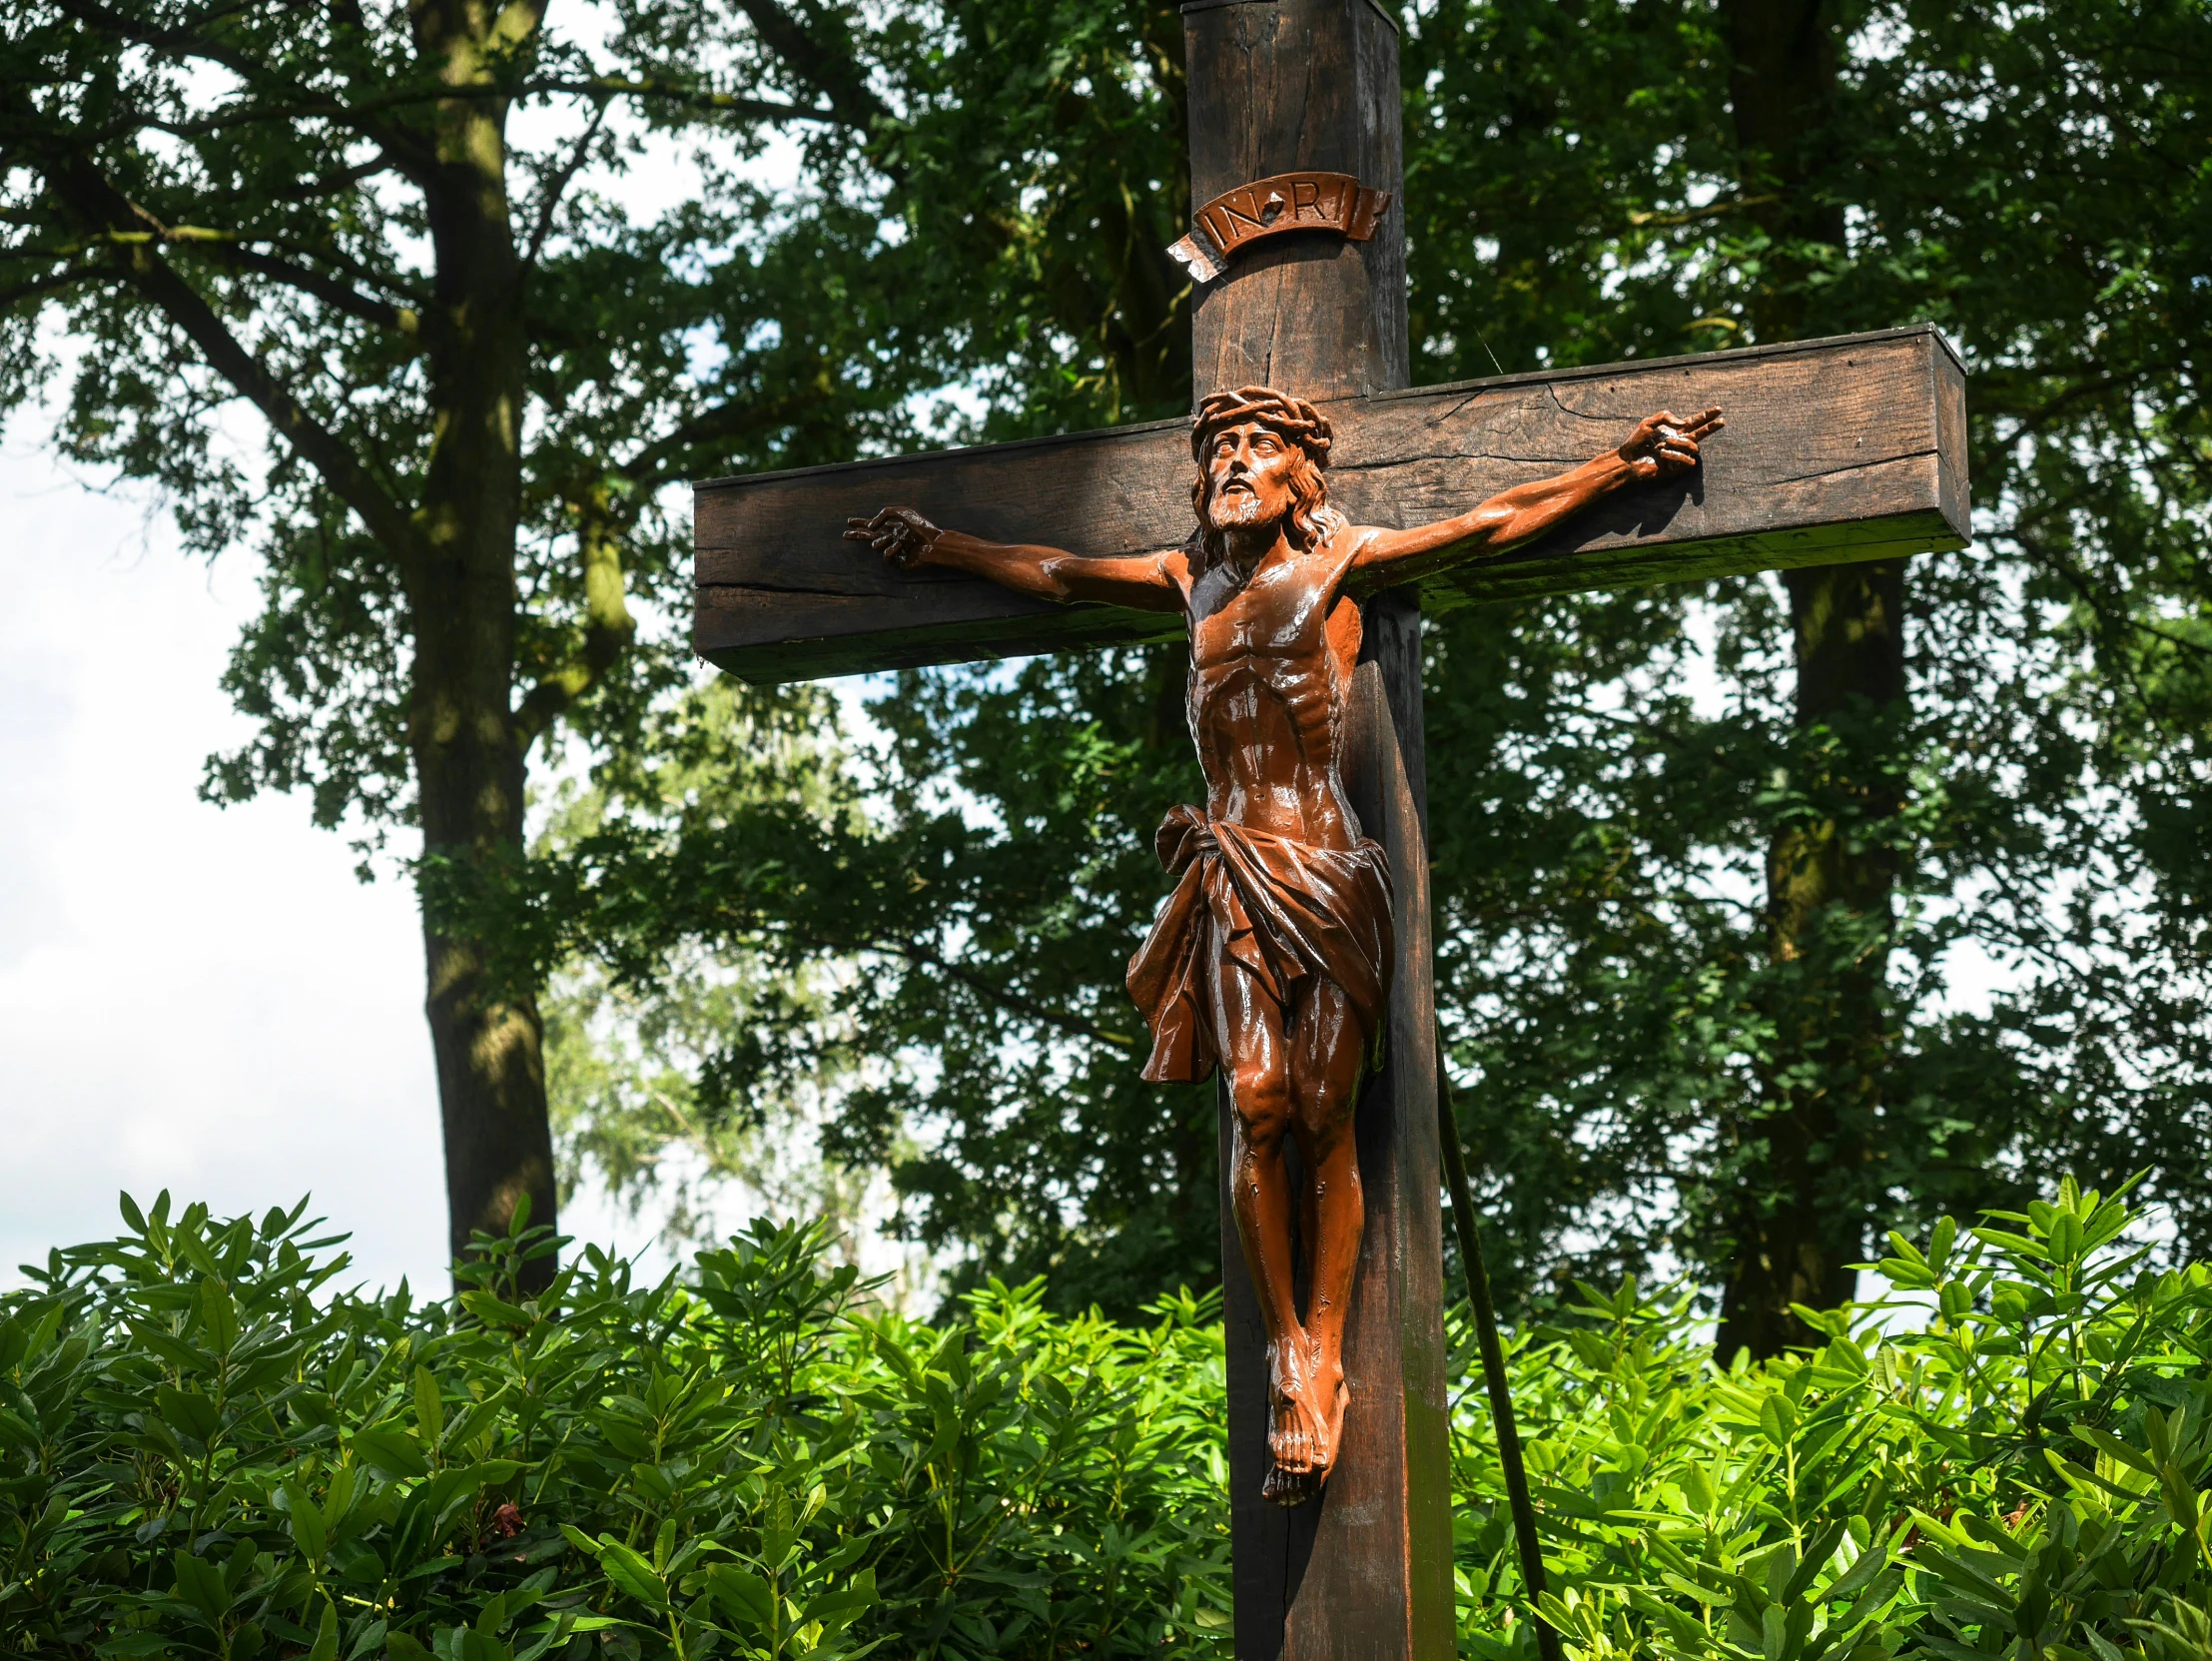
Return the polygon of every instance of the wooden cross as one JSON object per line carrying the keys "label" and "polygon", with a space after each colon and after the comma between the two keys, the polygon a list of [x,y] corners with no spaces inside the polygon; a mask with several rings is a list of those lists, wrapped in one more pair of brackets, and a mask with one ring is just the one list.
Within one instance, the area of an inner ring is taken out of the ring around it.
{"label": "wooden cross", "polygon": [[[1186,0],[1192,200],[1235,207],[1199,253],[1193,320],[1194,394],[1264,384],[1321,403],[1335,429],[1330,500],[1356,522],[1390,527],[1449,516],[1514,483],[1555,473],[1617,442],[1650,412],[1724,406],[1729,421],[1694,474],[1622,492],[1532,545],[1364,598],[1365,638],[1352,692],[1346,781],[1365,832],[1384,844],[1396,885],[1398,953],[1384,1069],[1364,1085],[1356,1131],[1367,1215],[1344,1353],[1352,1394],[1340,1457],[1319,1503],[1286,1510],[1260,1500],[1268,1416],[1263,1331],[1225,1204],[1221,1251],[1226,1295],[1235,1648],[1240,1660],[1447,1657],[1455,1651],[1419,628],[1422,609],[1962,547],[1967,527],[1962,371],[1930,328],[1409,390],[1404,256],[1402,198],[1396,27],[1372,0]],[[1180,637],[1180,619],[1099,606],[1059,606],[945,570],[896,571],[842,538],[847,518],[895,501],[973,534],[1106,556],[1178,547],[1190,531],[1188,424],[1177,419],[1055,438],[713,481],[696,489],[696,649],[723,669],[757,683]],[[1316,229],[1259,224],[1275,182],[1279,201],[1328,219]]]}

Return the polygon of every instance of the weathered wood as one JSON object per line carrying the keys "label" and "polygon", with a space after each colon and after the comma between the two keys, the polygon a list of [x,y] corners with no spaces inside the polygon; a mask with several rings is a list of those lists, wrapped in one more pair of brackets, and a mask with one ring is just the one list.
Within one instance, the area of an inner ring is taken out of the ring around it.
{"label": "weathered wood", "polygon": [[[1286,1510],[1261,1499],[1268,1406],[1264,1329],[1224,1195],[1221,1217],[1236,1656],[1242,1661],[1345,1655],[1422,1657],[1451,1654],[1452,1600],[1440,1207],[1437,1203],[1436,1066],[1419,667],[1419,610],[1407,594],[1384,594],[1369,603],[1348,714],[1346,787],[1364,831],[1385,845],[1393,876],[1399,954],[1384,1068],[1364,1081],[1355,1127],[1366,1219],[1343,1355],[1355,1392],[1339,1463],[1319,1504]],[[1223,1091],[1218,1142],[1222,1171],[1229,1170],[1230,1109]],[[1414,1110],[1425,1087],[1433,1104],[1425,1117]]]}
{"label": "weathered wood", "polygon": [[[1355,521],[1399,526],[1457,512],[1501,488],[1587,459],[1653,410],[1725,406],[1730,425],[1706,444],[1704,466],[1682,480],[1628,490],[1541,541],[1422,582],[1426,608],[1913,553],[1964,545],[1967,527],[1962,372],[1941,337],[1925,326],[1877,334],[1324,401],[1338,434],[1330,474],[1332,497]],[[1175,636],[1176,619],[1102,607],[1059,607],[943,570],[896,573],[841,536],[846,515],[897,502],[979,535],[1060,544],[1080,553],[1129,554],[1178,545],[1189,531],[1187,425],[1183,421],[714,481],[696,487],[697,649],[711,660],[756,683]],[[1214,287],[1274,283],[1262,248]]]}
{"label": "weathered wood", "polygon": [[1270,0],[1185,11],[1192,201],[1203,203],[1254,179],[1306,169],[1339,172],[1393,196],[1371,239],[1354,243],[1324,234],[1282,237],[1242,254],[1228,278],[1197,289],[1192,312],[1193,380],[1198,393],[1261,384],[1306,397],[1380,392],[1409,385],[1396,28],[1373,0]]}
{"label": "weathered wood", "polygon": [[[1347,713],[1345,784],[1363,831],[1384,845],[1392,875],[1397,954],[1384,1065],[1363,1083],[1355,1130],[1366,1219],[1344,1344],[1344,1364],[1352,1392],[1339,1459],[1312,1520],[1312,1547],[1301,1564],[1286,1549],[1278,1563],[1267,1543],[1232,1540],[1239,1661],[1331,1661],[1346,1656],[1438,1661],[1455,1653],[1447,1383],[1443,1324],[1441,1171],[1434,1103],[1437,1086],[1418,604],[1409,592],[1379,594],[1364,607],[1364,640]],[[1268,1594],[1281,1598],[1279,1649],[1267,1646]],[[1265,1448],[1250,1426],[1230,1424],[1232,1469],[1240,1442]],[[1244,1363],[1258,1371],[1264,1355],[1254,1353]]]}

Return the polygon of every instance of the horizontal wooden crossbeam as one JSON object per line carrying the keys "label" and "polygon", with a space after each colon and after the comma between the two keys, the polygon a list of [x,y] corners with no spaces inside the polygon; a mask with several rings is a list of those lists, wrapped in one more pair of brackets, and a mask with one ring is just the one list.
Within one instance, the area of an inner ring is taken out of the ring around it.
{"label": "horizontal wooden crossbeam", "polygon": [[[1663,484],[1632,487],[1538,542],[1428,578],[1419,587],[1428,609],[1962,547],[1969,536],[1963,382],[1959,361],[1931,327],[1436,387],[1324,404],[1336,433],[1328,475],[1332,499],[1354,522],[1398,526],[1451,515],[1512,484],[1568,468],[1620,441],[1645,414],[1724,406],[1729,425],[1708,442],[1698,471]],[[1180,619],[1102,606],[1054,606],[958,573],[890,571],[872,551],[841,539],[847,517],[901,504],[974,534],[1106,556],[1179,546],[1192,526],[1187,422],[1180,419],[1058,437],[716,480],[695,486],[695,649],[754,684],[1180,636]]]}

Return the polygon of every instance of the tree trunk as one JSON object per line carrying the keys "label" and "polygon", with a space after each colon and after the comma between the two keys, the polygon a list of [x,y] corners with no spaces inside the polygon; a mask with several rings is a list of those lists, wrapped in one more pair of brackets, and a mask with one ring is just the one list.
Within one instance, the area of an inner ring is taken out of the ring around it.
{"label": "tree trunk", "polygon": [[[1733,1218],[1735,1258],[1726,1287],[1716,1349],[1725,1362],[1742,1346],[1761,1359],[1818,1339],[1790,1305],[1835,1306],[1852,1295],[1865,1230],[1864,1166],[1883,1086],[1888,1036],[1885,988],[1895,870],[1893,853],[1867,843],[1865,831],[1901,806],[1887,740],[1905,715],[1901,561],[1787,571],[1797,665],[1795,795],[1803,805],[1772,838],[1768,866],[1774,1045],[1763,1102],[1733,1130],[1743,1153],[1764,1142],[1764,1158],[1748,1159]],[[1744,197],[1771,198],[1754,216],[1770,239],[1750,313],[1762,343],[1817,333],[1815,278],[1825,249],[1843,250],[1846,230],[1842,205],[1823,200],[1818,185],[1836,147],[1838,29],[1833,8],[1819,0],[1724,0],[1720,9],[1734,59],[1731,89]]]}
{"label": "tree trunk", "polygon": [[[514,565],[520,498],[520,430],[527,347],[522,320],[522,267],[514,245],[505,186],[504,103],[477,95],[440,104],[435,117],[436,163],[423,183],[434,262],[434,303],[422,322],[435,430],[417,518],[422,540],[406,585],[414,643],[408,730],[426,856],[493,870],[522,856],[526,741],[515,713],[516,591]],[[525,1198],[532,1224],[556,1224],[556,1198],[537,1006],[531,990],[500,984],[487,942],[448,929],[425,910],[426,1006],[438,1076],[452,1254],[462,1256],[475,1230],[504,1235]],[[451,0],[412,9],[416,50],[450,85],[482,84],[489,70],[494,30],[513,25],[515,11]],[[550,1255],[527,1266],[523,1289],[540,1288],[554,1272]]]}

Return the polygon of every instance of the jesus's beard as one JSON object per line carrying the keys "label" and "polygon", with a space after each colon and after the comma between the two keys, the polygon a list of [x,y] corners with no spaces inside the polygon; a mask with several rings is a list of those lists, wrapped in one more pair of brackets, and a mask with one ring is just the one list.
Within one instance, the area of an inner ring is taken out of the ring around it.
{"label": "jesus's beard", "polygon": [[1206,507],[1207,528],[1217,532],[1263,524],[1269,522],[1257,493],[1246,486],[1215,491],[1209,498]]}

